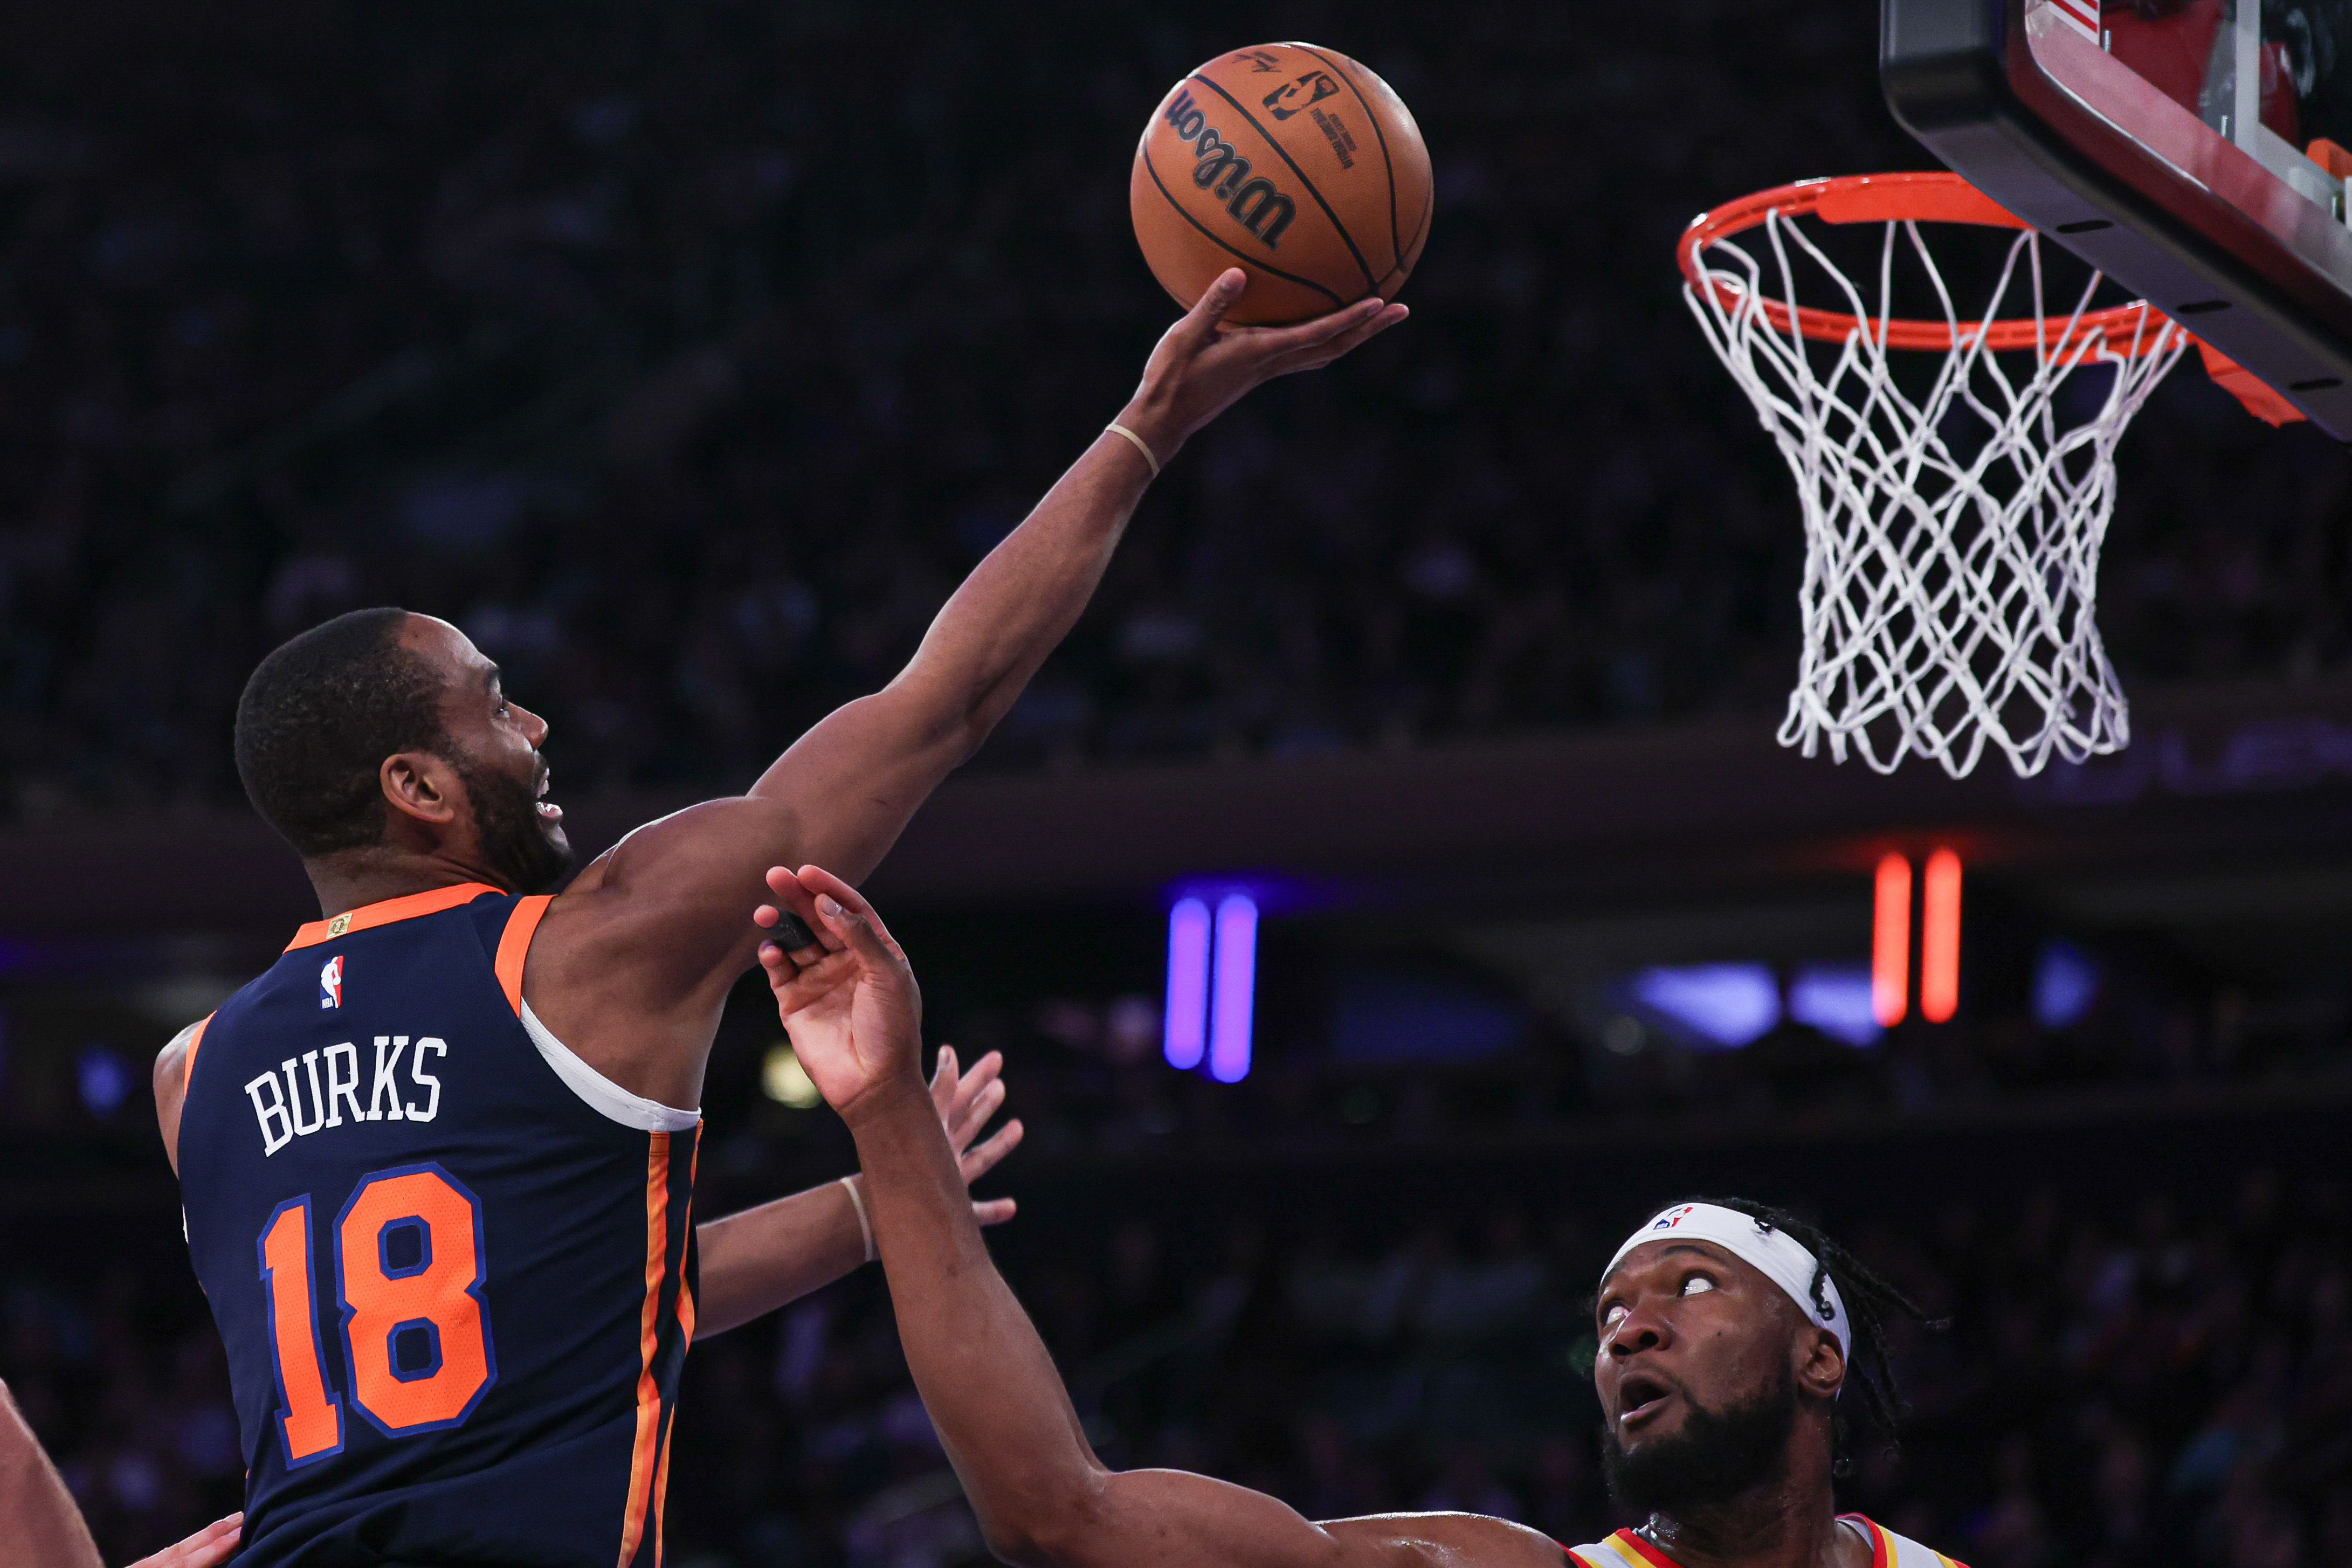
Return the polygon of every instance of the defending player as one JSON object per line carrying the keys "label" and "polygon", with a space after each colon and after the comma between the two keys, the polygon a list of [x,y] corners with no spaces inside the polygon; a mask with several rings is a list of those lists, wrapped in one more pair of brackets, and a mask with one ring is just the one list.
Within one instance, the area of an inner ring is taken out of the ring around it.
{"label": "defending player", "polygon": [[1877,1423],[1892,1414],[1880,1316],[1908,1303],[1822,1237],[1754,1205],[1676,1204],[1633,1232],[1604,1271],[1597,1299],[1595,1385],[1604,1416],[1603,1453],[1612,1494],[1646,1523],[1570,1551],[1517,1523],[1466,1514],[1398,1514],[1312,1523],[1274,1498],[1195,1474],[1165,1470],[1108,1472],[1093,1453],[1051,1360],[982,1243],[919,1076],[919,995],[904,956],[864,900],[837,877],[810,866],[768,875],[780,904],[818,926],[830,951],[761,949],[783,1021],[812,1079],[856,1134],[908,1366],[994,1553],[1025,1568],[1957,1568],[1947,1558],[1834,1507],[1832,1479],[1844,1391]]}
{"label": "defending player", "polygon": [[[854,1183],[704,1227],[688,1224],[704,1063],[727,993],[753,959],[757,934],[743,918],[769,863],[820,856],[861,874],[877,862],[933,787],[980,744],[1083,609],[1149,480],[1191,434],[1265,380],[1327,363],[1404,317],[1376,300],[1293,329],[1226,328],[1222,319],[1244,283],[1231,271],[1160,340],[1127,409],[946,603],[908,666],[882,691],[847,705],[804,735],[740,797],[708,802],[639,828],[550,901],[571,855],[540,749],[548,727],[504,694],[498,669],[449,624],[396,611],[356,612],[298,637],[262,662],[238,706],[236,761],[255,806],[301,853],[325,917],[302,928],[279,963],[164,1051],[155,1071],[159,1121],[180,1175],[191,1254],[226,1345],[249,1475],[243,1564],[555,1564],[603,1568],[659,1563],[673,1392],[688,1341],[765,1311],[868,1256]],[[934,1108],[968,1134],[996,1093],[987,1063]]]}

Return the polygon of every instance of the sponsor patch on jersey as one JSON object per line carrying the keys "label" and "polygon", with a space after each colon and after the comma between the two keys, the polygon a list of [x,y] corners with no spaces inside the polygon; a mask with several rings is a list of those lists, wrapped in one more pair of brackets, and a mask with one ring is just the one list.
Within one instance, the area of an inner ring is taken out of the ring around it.
{"label": "sponsor patch on jersey", "polygon": [[328,960],[321,967],[320,974],[320,1005],[321,1009],[338,1009],[341,1005],[344,965],[344,956],[338,954]]}

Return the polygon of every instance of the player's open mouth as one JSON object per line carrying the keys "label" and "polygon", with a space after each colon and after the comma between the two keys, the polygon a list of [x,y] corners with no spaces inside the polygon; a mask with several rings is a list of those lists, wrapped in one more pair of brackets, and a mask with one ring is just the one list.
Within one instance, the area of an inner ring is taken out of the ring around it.
{"label": "player's open mouth", "polygon": [[539,797],[535,805],[535,810],[539,817],[547,821],[560,821],[563,814],[562,806],[545,799],[551,781],[551,768],[542,767],[538,781],[535,793]]}
{"label": "player's open mouth", "polygon": [[1617,1421],[1621,1427],[1629,1427],[1654,1416],[1663,1409],[1671,1391],[1662,1381],[1641,1375],[1634,1375],[1622,1381],[1619,1387],[1620,1412]]}

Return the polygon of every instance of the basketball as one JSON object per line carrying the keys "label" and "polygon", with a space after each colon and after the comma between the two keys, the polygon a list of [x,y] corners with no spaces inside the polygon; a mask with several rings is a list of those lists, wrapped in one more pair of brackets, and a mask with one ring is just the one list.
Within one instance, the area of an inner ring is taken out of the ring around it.
{"label": "basketball", "polygon": [[1190,308],[1217,276],[1237,264],[1249,273],[1249,287],[1226,318],[1239,324],[1282,324],[1319,316],[1374,294],[1393,298],[1413,268],[1427,235],[1433,187],[1428,152],[1410,110],[1381,78],[1345,55],[1300,43],[1264,45],[1221,55],[1179,80],[1154,112],[1138,146],[1129,185],[1135,232],[1152,273],[1181,306]]}

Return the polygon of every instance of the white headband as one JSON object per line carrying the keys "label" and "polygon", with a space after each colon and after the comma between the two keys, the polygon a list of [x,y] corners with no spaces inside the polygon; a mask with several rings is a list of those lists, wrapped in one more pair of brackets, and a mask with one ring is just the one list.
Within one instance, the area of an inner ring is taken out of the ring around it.
{"label": "white headband", "polygon": [[1819,1264],[1811,1251],[1790,1236],[1736,1210],[1711,1204],[1681,1204],[1662,1211],[1638,1228],[1618,1249],[1602,1273],[1604,1282],[1633,1249],[1650,1241],[1670,1239],[1697,1239],[1717,1244],[1757,1269],[1781,1289],[1812,1320],[1832,1332],[1844,1354],[1851,1354],[1849,1321],[1835,1281],[1823,1273],[1822,1284],[1829,1309],[1824,1312],[1814,1299],[1812,1285]]}

